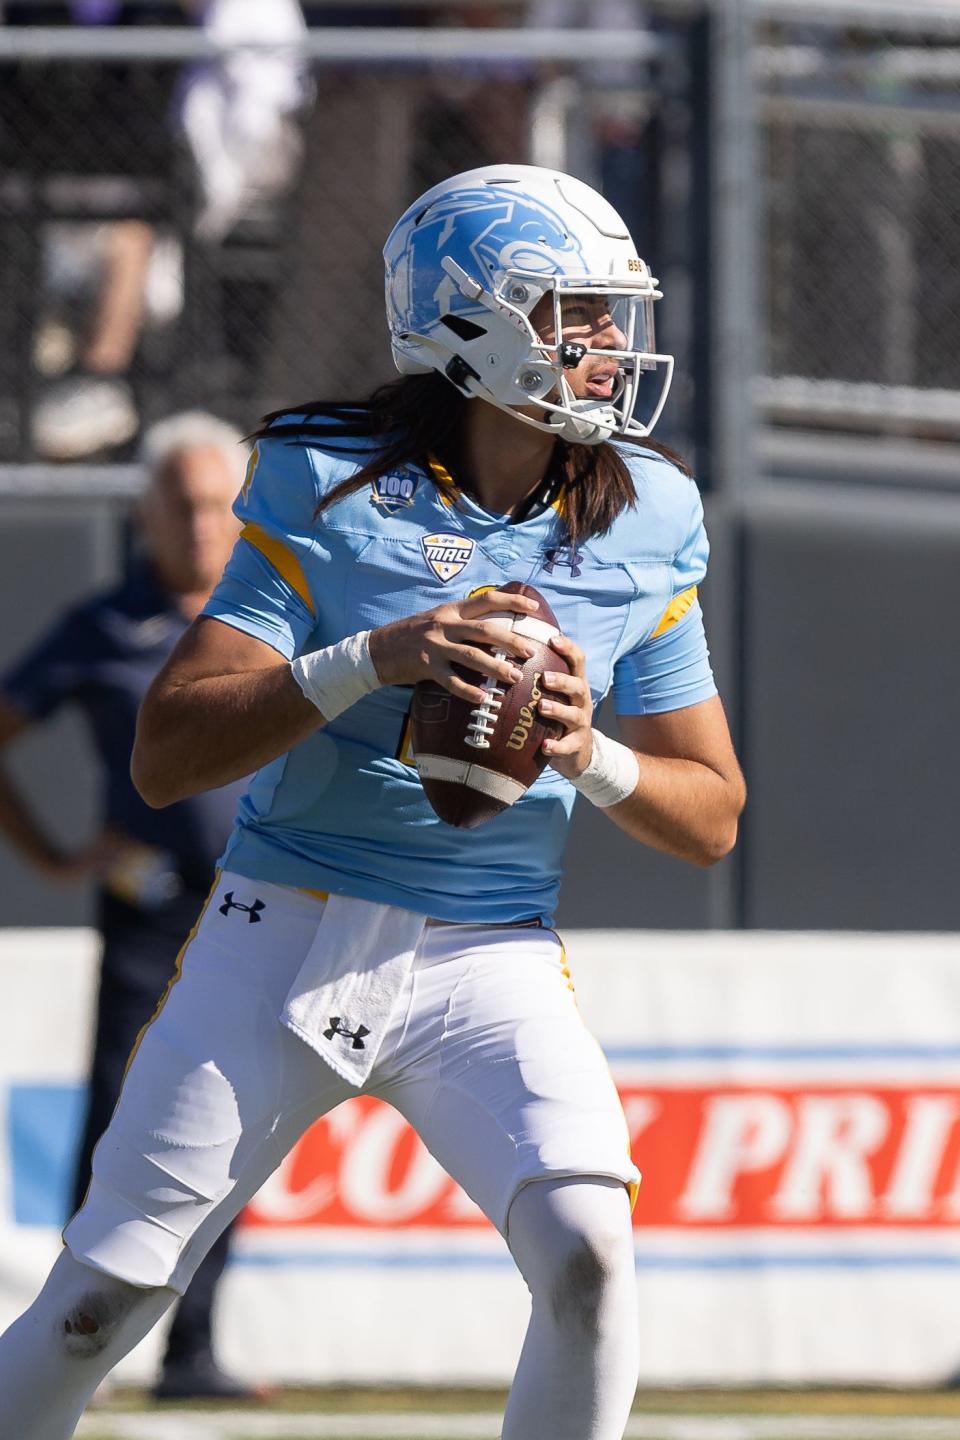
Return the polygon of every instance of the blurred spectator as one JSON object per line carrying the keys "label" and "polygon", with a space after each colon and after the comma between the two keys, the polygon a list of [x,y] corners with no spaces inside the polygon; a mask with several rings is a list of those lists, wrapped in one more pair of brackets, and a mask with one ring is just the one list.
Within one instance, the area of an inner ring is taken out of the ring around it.
{"label": "blurred spectator", "polygon": [[[532,87],[532,67],[524,60],[473,63],[466,59],[454,66],[436,67],[418,110],[410,182],[412,191],[424,190],[453,173],[486,164],[515,163],[527,157],[529,146],[529,104]],[[491,3],[466,7],[450,3],[431,13],[432,26],[468,29],[508,28],[517,22],[517,5]]]}
{"label": "blurred spectator", "polygon": [[[412,153],[419,105],[426,88],[422,69],[401,65],[346,65],[321,67],[322,85],[316,105],[306,120],[304,171],[310,182],[299,187],[290,218],[283,262],[283,284],[269,319],[269,339],[261,376],[266,410],[293,393],[350,393],[358,374],[386,379],[393,373],[377,325],[356,326],[354,314],[377,313],[383,300],[382,245],[395,217],[421,185],[413,177]],[[359,6],[309,0],[302,6],[309,26],[392,27],[422,26],[437,15],[433,7],[410,5]],[[350,293],[351,308],[330,304],[330,298]]]}
{"label": "blurred spectator", "polygon": [[[134,789],[128,773],[137,710],[149,683],[216,583],[239,530],[230,508],[241,483],[246,457],[238,432],[213,416],[192,412],[171,417],[148,430],[143,442],[149,482],[135,514],[141,550],[125,582],[68,612],[0,681],[0,747],[68,703],[78,704],[88,724],[103,776],[103,827],[79,853],[67,854],[39,821],[11,781],[0,769],[0,832],[27,862],[63,884],[90,876],[96,883],[102,958],[87,1121],[78,1156],[71,1211],[79,1206],[89,1181],[92,1151],[116,1104],[129,1053],[175,974],[175,958],[204,901],[243,786],[241,782],[158,811],[148,808]],[[213,1247],[181,1301],[168,1334],[162,1373],[155,1391],[157,1398],[244,1397],[255,1391],[220,1371],[212,1351],[211,1316],[215,1288],[227,1258],[227,1235]]]}
{"label": "blurred spectator", "polygon": [[399,28],[426,23],[427,7],[412,5],[366,5],[326,3],[322,0],[304,0],[303,9],[307,24],[311,27],[335,26],[340,27],[366,26]]}
{"label": "blurred spectator", "polygon": [[139,421],[132,391],[126,379],[140,338],[154,237],[151,225],[132,219],[99,224],[52,227],[44,247],[49,259],[45,292],[49,304],[57,295],[55,278],[70,272],[77,286],[72,298],[86,297],[90,315],[81,322],[85,332],[77,344],[59,316],[51,314],[38,329],[33,354],[37,368],[50,374],[65,365],[73,372],[50,386],[32,410],[31,425],[32,448],[40,458],[58,461],[78,460],[126,444],[136,435]]}
{"label": "blurred spectator", "polygon": [[[32,410],[30,428],[33,450],[39,457],[58,461],[79,459],[129,443],[140,424],[129,375],[141,335],[156,238],[153,227],[136,214],[139,201],[126,190],[116,219],[48,226],[41,240],[46,263],[41,292],[33,298],[41,303],[32,359],[49,382]],[[88,208],[110,210],[101,178],[105,175],[144,185],[169,177],[173,154],[160,117],[165,106],[163,83],[153,76],[149,96],[144,93],[145,70],[125,63],[99,64],[94,76],[86,64],[61,65],[51,74],[45,67],[23,66],[5,86],[8,134],[14,143],[13,165],[35,182],[51,176],[84,177]],[[10,26],[181,25],[194,0],[141,0],[133,5],[121,0],[21,0],[6,6],[4,21]],[[75,327],[67,323],[70,308],[82,310]]]}
{"label": "blurred spectator", "polygon": [[[641,255],[650,260],[659,250],[654,226],[657,211],[656,138],[649,99],[643,92],[644,70],[634,61],[619,61],[611,45],[609,57],[589,63],[583,73],[590,95],[590,131],[598,186],[625,221]],[[583,28],[595,31],[641,31],[649,27],[645,8],[635,0],[531,0],[527,13],[527,26],[539,28]],[[572,166],[578,173],[590,167],[587,157]]]}
{"label": "blurred spectator", "polygon": [[[46,260],[32,359],[45,384],[30,414],[32,453],[45,460],[74,461],[115,451],[132,440],[141,425],[144,342],[179,318],[185,307],[184,228],[198,241],[218,247],[252,211],[261,217],[295,182],[303,149],[297,119],[310,97],[309,67],[300,47],[306,31],[299,0],[174,0],[70,0],[56,6],[22,2],[9,7],[8,24],[53,23],[81,26],[199,23],[222,50],[215,58],[186,66],[179,75],[169,62],[61,62],[43,92],[58,139],[43,138],[45,127],[10,116],[24,137],[16,149],[16,163],[33,181],[46,174],[83,179],[85,197],[78,209],[104,218],[119,203],[115,218],[89,222],[73,216],[43,227],[42,250]],[[207,259],[189,272],[199,283],[190,291],[189,304],[209,309],[212,323],[198,333],[226,349],[239,327],[224,323],[219,262],[208,248]],[[174,373],[185,374],[183,389],[196,388],[193,370],[213,388],[236,369],[210,362],[210,356],[174,354],[171,338],[164,349],[151,348],[150,359],[161,361],[154,390],[178,392]],[[181,150],[186,152],[196,194],[192,216],[177,198]],[[20,87],[38,78],[33,64],[21,68]],[[135,182],[118,191],[117,177]],[[39,104],[33,83],[32,114]]]}
{"label": "blurred spectator", "polygon": [[207,0],[202,13],[204,31],[221,49],[216,59],[191,66],[182,80],[175,112],[195,165],[201,197],[194,232],[204,240],[222,240],[253,200],[269,200],[286,192],[296,178],[302,156],[302,138],[293,117],[304,109],[312,93],[307,60],[300,49],[307,28],[298,0]]}

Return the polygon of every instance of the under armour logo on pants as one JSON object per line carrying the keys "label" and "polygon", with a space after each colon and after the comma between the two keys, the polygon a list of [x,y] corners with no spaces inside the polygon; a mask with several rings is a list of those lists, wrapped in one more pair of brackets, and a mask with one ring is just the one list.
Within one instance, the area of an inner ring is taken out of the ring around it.
{"label": "under armour logo on pants", "polygon": [[228,915],[231,910],[236,910],[247,914],[248,923],[260,923],[261,917],[260,912],[265,909],[265,902],[258,898],[253,901],[252,905],[248,905],[234,901],[234,891],[226,892],[224,899],[225,903],[218,908],[221,914]]}
{"label": "under armour logo on pants", "polygon": [[370,1033],[369,1029],[363,1025],[359,1025],[356,1030],[352,1030],[341,1024],[341,1017],[332,1015],[329,1019],[329,1028],[323,1032],[324,1038],[331,1040],[336,1034],[352,1040],[352,1049],[364,1049],[363,1038]]}

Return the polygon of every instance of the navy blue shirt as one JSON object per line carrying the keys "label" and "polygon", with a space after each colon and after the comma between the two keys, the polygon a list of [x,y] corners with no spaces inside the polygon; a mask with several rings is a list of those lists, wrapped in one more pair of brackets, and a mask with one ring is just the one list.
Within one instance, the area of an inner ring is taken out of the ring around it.
{"label": "navy blue shirt", "polygon": [[10,702],[34,720],[41,720],[69,701],[79,705],[88,723],[105,775],[103,821],[137,841],[171,856],[187,889],[206,891],[229,833],[246,780],[180,801],[160,811],[149,808],[134,788],[129,771],[137,713],[149,685],[189,623],[146,565],[141,563],[119,587],[93,597],[67,613],[13,669],[0,679],[0,688]]}

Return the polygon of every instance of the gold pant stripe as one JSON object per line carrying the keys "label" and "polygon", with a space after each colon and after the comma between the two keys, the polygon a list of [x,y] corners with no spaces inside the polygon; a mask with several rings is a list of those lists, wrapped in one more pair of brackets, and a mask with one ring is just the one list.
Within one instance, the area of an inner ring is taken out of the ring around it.
{"label": "gold pant stripe", "polygon": [[146,1033],[159,1017],[174,986],[181,977],[183,963],[187,949],[194,939],[211,901],[220,878],[219,869],[206,899],[195,922],[175,959],[173,972],[162,992],[154,1012],[138,1034],[124,1067],[124,1081]]}
{"label": "gold pant stripe", "polygon": [[[195,937],[219,882],[220,874],[218,869],[210,890],[195,922],[175,959],[173,972],[162,992],[154,1011],[150,1018],[139,1032],[124,1066],[123,1079],[114,1109],[113,1114],[119,1105],[124,1083],[145,1035],[162,1011],[174,986],[181,977],[184,958],[187,949]],[[92,1174],[80,1208],[85,1203],[92,1178]],[[61,1243],[64,1237],[61,1231]]]}

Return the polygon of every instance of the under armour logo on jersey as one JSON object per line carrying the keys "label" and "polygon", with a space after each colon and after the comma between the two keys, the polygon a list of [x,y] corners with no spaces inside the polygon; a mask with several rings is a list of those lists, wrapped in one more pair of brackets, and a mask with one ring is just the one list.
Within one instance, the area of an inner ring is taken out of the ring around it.
{"label": "under armour logo on jersey", "polygon": [[258,898],[250,905],[234,901],[234,891],[224,893],[224,903],[219,908],[220,913],[227,916],[231,910],[235,910],[246,913],[248,918],[248,923],[260,923],[261,917],[260,912],[265,909],[265,902]]}
{"label": "under armour logo on jersey", "polygon": [[339,1016],[330,1016],[329,1021],[329,1028],[323,1031],[324,1038],[331,1040],[336,1035],[351,1039],[352,1043],[351,1048],[355,1050],[364,1049],[363,1037],[369,1035],[369,1029],[361,1024],[354,1031],[343,1025]]}
{"label": "under armour logo on jersey", "polygon": [[569,546],[551,548],[544,551],[545,561],[543,567],[546,573],[552,574],[556,566],[566,567],[570,568],[571,578],[577,578],[581,573],[581,562],[585,559],[584,554]]}

